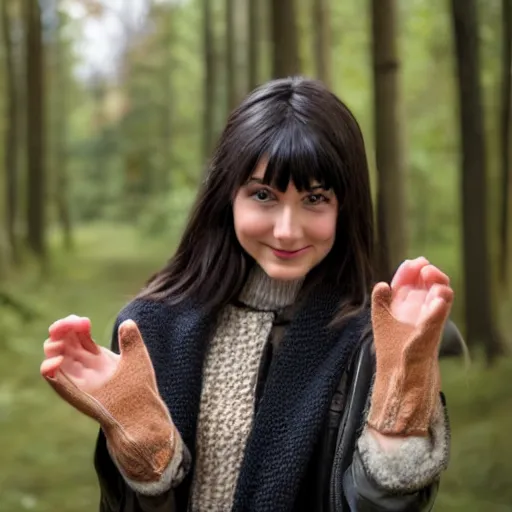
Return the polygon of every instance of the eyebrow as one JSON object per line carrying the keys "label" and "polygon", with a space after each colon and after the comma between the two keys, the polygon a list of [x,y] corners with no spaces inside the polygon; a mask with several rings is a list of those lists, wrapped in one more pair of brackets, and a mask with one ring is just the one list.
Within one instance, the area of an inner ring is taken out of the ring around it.
{"label": "eyebrow", "polygon": [[[248,183],[255,183],[264,184],[263,179],[255,177],[251,177],[248,181]],[[316,185],[312,187],[311,186],[310,191],[319,190],[317,189],[329,190],[324,187],[325,186],[320,185]]]}

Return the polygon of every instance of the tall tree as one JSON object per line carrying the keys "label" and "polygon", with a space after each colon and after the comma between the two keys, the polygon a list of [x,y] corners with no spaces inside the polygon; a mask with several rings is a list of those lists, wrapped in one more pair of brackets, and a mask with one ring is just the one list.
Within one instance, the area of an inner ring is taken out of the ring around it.
{"label": "tall tree", "polygon": [[330,56],[331,48],[329,4],[329,0],[313,0],[312,9],[312,15],[314,30],[314,50],[313,54],[316,68],[316,76],[325,84],[329,87],[332,87],[331,68],[331,60]]}
{"label": "tall tree", "polygon": [[478,14],[475,0],[451,0],[452,22],[455,47],[457,78],[459,93],[460,128],[462,151],[462,167],[461,178],[463,234],[464,283],[465,319],[468,345],[484,344],[489,362],[502,353],[503,349],[492,315],[492,303],[490,261],[488,251],[487,208],[486,156],[484,122],[480,78],[480,67],[478,25]]}
{"label": "tall tree", "polygon": [[235,0],[225,0],[226,34],[225,43],[226,47],[225,51],[226,61],[226,77],[227,107],[229,113],[236,105],[238,100],[237,95],[236,55],[236,42],[235,19]]}
{"label": "tall tree", "polygon": [[56,16],[58,24],[52,38],[51,53],[53,64],[53,89],[51,93],[53,100],[54,141],[53,150],[52,168],[56,183],[55,190],[55,199],[58,220],[62,231],[64,248],[70,250],[73,246],[71,216],[69,206],[69,191],[67,161],[68,163],[68,143],[67,139],[68,127],[67,121],[68,117],[68,84],[65,42],[62,35],[64,28],[64,13],[57,9]]}
{"label": "tall tree", "polygon": [[270,0],[271,4],[271,21],[273,46],[273,57],[272,74],[273,78],[292,76],[300,73],[300,62],[298,46],[297,16],[296,9],[295,0]]}
{"label": "tall tree", "polygon": [[163,191],[168,191],[172,186],[171,172],[172,160],[172,121],[175,107],[172,83],[172,75],[174,67],[174,60],[172,51],[174,39],[174,15],[179,7],[172,5],[162,5],[163,25],[163,38],[162,42],[163,48],[162,63],[160,67],[160,71],[162,84],[162,127],[161,140],[162,142],[160,150],[161,154],[161,187]]}
{"label": "tall tree", "polygon": [[259,61],[260,57],[259,53],[260,35],[260,14],[259,10],[260,4],[259,0],[248,0],[247,16],[248,20],[248,86],[249,90],[253,90],[259,83]]}
{"label": "tall tree", "polygon": [[44,56],[42,35],[41,9],[38,0],[25,0],[26,38],[26,58],[27,118],[26,122],[27,140],[27,239],[29,248],[40,258],[44,259],[46,250],[45,243],[45,194],[46,190],[45,169],[45,154],[44,141],[45,125],[44,121],[45,99],[43,70],[44,66],[43,62]]}
{"label": "tall tree", "polygon": [[212,8],[210,0],[203,0],[202,4],[203,18],[203,39],[204,69],[203,86],[204,90],[203,109],[203,158],[205,162],[208,159],[212,148],[214,137],[214,127],[215,121],[214,108],[216,79],[215,72],[215,56]]}
{"label": "tall tree", "polygon": [[502,88],[500,124],[501,165],[502,169],[501,176],[501,206],[499,239],[500,243],[499,263],[500,281],[505,289],[508,289],[509,249],[510,196],[512,192],[510,180],[512,141],[511,133],[512,113],[512,0],[502,0]]}
{"label": "tall tree", "polygon": [[405,179],[403,151],[400,79],[400,63],[397,45],[397,0],[372,0],[372,47],[374,94],[374,125],[377,173],[377,234],[378,240],[377,271],[381,279],[389,280],[393,272],[405,257],[407,240],[407,231],[405,199]]}
{"label": "tall tree", "polygon": [[16,85],[16,76],[9,8],[11,4],[8,0],[4,0],[1,4],[2,32],[4,38],[6,83],[7,124],[5,132],[5,180],[6,230],[10,253],[14,262],[18,262],[18,246],[16,232],[16,224],[18,205],[18,183],[17,179],[19,170],[18,159],[18,106],[19,102]]}

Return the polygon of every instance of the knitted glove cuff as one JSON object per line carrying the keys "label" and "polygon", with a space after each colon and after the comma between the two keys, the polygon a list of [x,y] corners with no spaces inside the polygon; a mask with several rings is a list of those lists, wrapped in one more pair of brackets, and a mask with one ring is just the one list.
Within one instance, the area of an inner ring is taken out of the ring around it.
{"label": "knitted glove cuff", "polygon": [[176,444],[174,448],[174,453],[167,467],[161,473],[159,479],[148,481],[142,481],[134,480],[127,475],[122,465],[117,459],[116,453],[111,448],[107,440],[107,448],[112,459],[127,484],[137,493],[146,496],[156,496],[161,495],[170,489],[175,487],[181,483],[189,471],[191,464],[191,458],[190,453],[179,435],[176,438]]}

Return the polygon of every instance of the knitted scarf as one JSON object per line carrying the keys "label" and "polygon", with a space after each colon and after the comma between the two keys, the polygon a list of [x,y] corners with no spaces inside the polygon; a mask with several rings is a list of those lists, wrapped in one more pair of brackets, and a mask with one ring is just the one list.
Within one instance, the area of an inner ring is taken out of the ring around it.
{"label": "knitted scarf", "polygon": [[[281,343],[279,353],[272,361],[263,395],[248,438],[235,494],[233,512],[292,512],[300,488],[307,484],[304,479],[308,463],[319,435],[335,389],[352,353],[368,323],[367,313],[353,318],[341,329],[331,329],[329,325],[342,298],[337,290],[324,288],[310,293],[297,311]],[[134,300],[119,314],[113,333],[123,320],[132,319],[137,323],[145,341],[155,369],[159,390],[194,461],[196,432],[205,348],[215,329],[215,321],[191,303],[175,306],[143,300]],[[176,490],[177,512],[186,512],[189,500],[191,473]],[[116,349],[116,340],[114,336],[112,348]],[[96,454],[104,460],[103,454]],[[102,442],[97,447],[102,450]]]}

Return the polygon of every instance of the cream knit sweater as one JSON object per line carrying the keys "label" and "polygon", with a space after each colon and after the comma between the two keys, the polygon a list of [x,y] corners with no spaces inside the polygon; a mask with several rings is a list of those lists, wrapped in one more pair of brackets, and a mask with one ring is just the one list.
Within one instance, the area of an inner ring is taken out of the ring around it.
{"label": "cream knit sweater", "polygon": [[234,493],[247,439],[252,425],[259,368],[263,350],[271,331],[276,312],[293,303],[302,282],[274,282],[260,270],[256,270],[251,275],[240,297],[241,306],[228,306],[221,314],[215,334],[208,347],[203,372],[203,383],[197,429],[195,470],[192,486],[192,511],[203,512],[229,511],[232,505]]}

